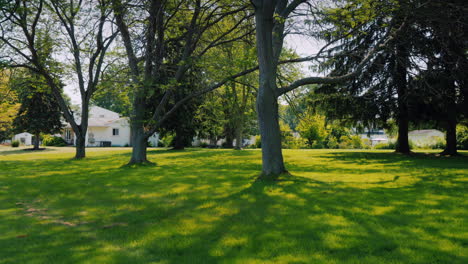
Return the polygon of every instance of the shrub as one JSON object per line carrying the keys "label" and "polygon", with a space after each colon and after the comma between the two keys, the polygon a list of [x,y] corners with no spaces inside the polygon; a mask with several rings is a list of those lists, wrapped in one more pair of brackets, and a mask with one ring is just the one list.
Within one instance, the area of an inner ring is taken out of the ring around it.
{"label": "shrub", "polygon": [[362,149],[363,147],[363,143],[361,137],[358,135],[354,135],[350,137],[351,141],[351,148],[356,149]]}
{"label": "shrub", "polygon": [[445,149],[445,147],[446,143],[444,138],[438,137],[434,137],[430,143],[418,147],[425,149]]}
{"label": "shrub", "polygon": [[44,135],[42,141],[43,145],[48,146],[65,146],[67,145],[66,141],[62,138],[61,137],[57,137],[49,135]]}
{"label": "shrub", "polygon": [[253,144],[255,148],[261,148],[261,137],[262,136],[259,135],[255,136],[255,143]]}
{"label": "shrub", "polygon": [[327,142],[327,147],[330,149],[337,149],[339,147],[338,140],[334,137],[329,137],[328,144]]}
{"label": "shrub", "polygon": [[153,143],[150,141],[147,142],[147,147],[154,147]]}
{"label": "shrub", "polygon": [[339,140],[340,144],[339,142],[339,148],[342,149],[348,149],[352,148],[352,141],[350,137],[346,136],[341,136]]}
{"label": "shrub", "polygon": [[300,138],[293,138],[289,143],[289,148],[292,149],[300,149],[307,148],[307,140],[299,137]]}
{"label": "shrub", "polygon": [[366,138],[362,139],[361,140],[362,144],[362,148],[365,149],[370,149],[371,147],[371,140],[370,140]]}
{"label": "shrub", "polygon": [[396,147],[396,145],[394,141],[390,141],[386,143],[379,143],[374,146],[374,149],[395,149]]}
{"label": "shrub", "polygon": [[20,143],[18,140],[13,140],[11,144],[12,147],[19,147]]}
{"label": "shrub", "polygon": [[173,140],[174,136],[173,134],[168,134],[161,138],[162,139],[158,142],[164,147],[170,147],[171,144]]}
{"label": "shrub", "polygon": [[225,141],[227,142],[223,142],[221,145],[222,148],[233,148],[233,145],[227,144],[230,142]]}
{"label": "shrub", "polygon": [[457,142],[457,148],[461,150],[468,150],[468,126],[459,125],[457,128],[457,134],[456,132]]}

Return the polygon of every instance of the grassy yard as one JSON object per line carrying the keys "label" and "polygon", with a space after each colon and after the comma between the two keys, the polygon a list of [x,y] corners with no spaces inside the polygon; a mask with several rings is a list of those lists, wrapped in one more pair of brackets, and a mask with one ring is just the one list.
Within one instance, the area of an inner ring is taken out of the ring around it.
{"label": "grassy yard", "polygon": [[3,147],[0,151],[0,263],[266,263],[468,263],[468,156],[449,158],[420,154],[408,157],[384,151],[285,150],[285,160],[292,175],[274,183],[254,181],[260,170],[260,150],[194,150],[183,151],[151,150],[148,157],[158,165],[132,168],[122,166],[129,158],[129,149],[89,149],[86,160],[72,160],[73,148],[50,149],[37,154]]}

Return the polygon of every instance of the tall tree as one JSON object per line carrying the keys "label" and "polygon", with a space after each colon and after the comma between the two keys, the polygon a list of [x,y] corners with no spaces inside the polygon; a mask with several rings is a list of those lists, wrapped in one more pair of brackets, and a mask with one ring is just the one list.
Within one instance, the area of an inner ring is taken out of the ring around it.
{"label": "tall tree", "polygon": [[12,136],[13,130],[13,121],[16,116],[19,109],[20,105],[18,101],[17,94],[12,87],[10,81],[12,72],[7,69],[0,69],[0,142],[4,141]]}
{"label": "tall tree", "polygon": [[[250,27],[248,7],[241,1],[208,0],[186,1],[182,0],[164,1],[160,0],[132,1],[123,2],[119,0],[112,0],[113,12],[120,30],[123,44],[126,50],[133,88],[133,98],[131,119],[132,135],[132,155],[129,164],[148,163],[146,152],[148,137],[158,130],[163,122],[180,107],[190,99],[196,97],[220,87],[233,78],[246,74],[255,70],[253,69],[218,80],[211,80],[207,77],[205,88],[199,91],[193,91],[188,95],[176,101],[170,109],[166,108],[168,103],[183,85],[183,80],[189,69],[209,51],[213,48],[235,41],[243,36],[237,32],[253,32],[243,28]],[[168,47],[176,47],[176,57]],[[175,66],[175,70],[168,72],[171,66]],[[168,55],[175,59],[168,60]],[[155,97],[159,100],[148,100]],[[233,22],[223,24],[227,20]]]}
{"label": "tall tree", "polygon": [[[386,31],[385,24],[391,22],[401,28],[399,33],[376,57],[374,63],[366,65],[360,73],[352,80],[343,84],[323,85],[316,92],[317,100],[331,118],[340,119],[345,118],[352,121],[355,125],[359,123],[370,128],[376,126],[385,126],[392,119],[396,120],[398,125],[398,133],[396,151],[402,153],[410,153],[408,133],[410,118],[408,99],[411,94],[408,80],[411,67],[410,59],[414,52],[414,39],[421,36],[421,30],[411,27],[413,21],[409,21],[409,14],[415,8],[402,1],[397,2],[385,1],[378,5],[378,9],[387,11],[378,14],[361,28],[367,34],[348,34],[353,31],[353,26],[356,22],[348,17],[360,17],[368,8],[364,8],[360,5],[360,1],[349,1],[345,6],[330,10],[330,15],[325,18],[334,26],[322,33],[326,39],[333,35],[348,35],[335,49],[340,51],[353,50],[359,50],[375,44]],[[360,58],[355,58],[351,56],[341,56],[330,59],[325,66],[332,69],[332,74],[343,74],[357,67],[360,63]],[[407,38],[409,34],[413,38]]]}
{"label": "tall tree", "polygon": [[[257,41],[257,53],[259,65],[259,89],[257,97],[257,106],[259,126],[262,139],[262,178],[269,179],[274,179],[280,174],[286,172],[281,149],[281,138],[278,120],[278,97],[302,86],[310,84],[331,83],[337,83],[346,81],[352,78],[371,60],[381,47],[381,45],[389,41],[391,36],[387,39],[389,31],[373,46],[369,47],[366,53],[361,51],[358,55],[361,59],[361,63],[356,67],[354,71],[338,76],[330,76],[324,77],[318,76],[302,78],[280,88],[277,85],[277,74],[280,56],[283,49],[284,39],[288,32],[286,26],[291,22],[293,13],[299,15],[308,11],[311,6],[311,1],[301,0],[251,0],[255,10],[256,31]],[[313,60],[318,58],[320,54],[327,46],[327,45],[320,50],[318,55],[288,61],[291,62],[300,62]],[[309,25],[310,18],[313,18],[310,12],[307,21],[302,21]],[[329,45],[337,40],[329,41]]]}
{"label": "tall tree", "polygon": [[61,114],[60,109],[56,100],[51,94],[50,88],[42,77],[32,73],[23,72],[19,76],[15,76],[12,84],[17,92],[21,106],[13,123],[15,130],[19,133],[26,131],[34,135],[35,137],[33,150],[39,150],[40,133],[51,134],[58,133],[62,130]]}
{"label": "tall tree", "polygon": [[[76,136],[76,159],[85,157],[85,141],[88,125],[89,103],[99,83],[100,76],[106,65],[106,53],[117,35],[109,16],[109,1],[103,0],[92,0],[88,1],[76,0],[67,1],[63,0],[13,0],[0,6],[0,45],[2,54],[6,54],[5,63],[12,67],[22,67],[27,68],[43,77],[51,89],[52,93],[56,99],[66,120],[71,126]],[[64,83],[63,73],[70,68],[74,80],[77,84],[81,99],[80,117],[75,116],[73,111],[69,107],[61,91]],[[43,31],[55,36],[53,43],[37,41]],[[64,58],[71,60],[71,65],[60,65],[53,59]],[[58,46],[62,48],[53,48]]]}

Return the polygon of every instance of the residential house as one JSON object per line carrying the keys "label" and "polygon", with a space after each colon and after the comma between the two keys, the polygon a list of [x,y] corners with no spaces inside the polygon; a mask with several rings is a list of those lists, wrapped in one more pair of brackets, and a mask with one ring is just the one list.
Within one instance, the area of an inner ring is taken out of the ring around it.
{"label": "residential house", "polygon": [[[89,110],[88,129],[86,136],[86,147],[101,146],[131,146],[131,132],[129,118],[125,117],[121,117],[118,113],[96,106],[91,106]],[[68,144],[75,145],[76,138],[70,124],[67,123],[61,135]],[[159,140],[159,136],[156,132],[149,140],[153,146],[157,146]]]}

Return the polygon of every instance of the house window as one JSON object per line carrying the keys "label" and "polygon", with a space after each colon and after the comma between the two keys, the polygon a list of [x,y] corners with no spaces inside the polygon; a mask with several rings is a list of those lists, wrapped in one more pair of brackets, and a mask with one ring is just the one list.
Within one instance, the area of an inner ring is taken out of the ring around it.
{"label": "house window", "polygon": [[72,140],[71,139],[71,131],[67,129],[66,131],[65,129],[65,139],[68,141]]}
{"label": "house window", "polygon": [[118,136],[119,134],[119,129],[115,128],[113,128],[112,133],[113,136]]}

